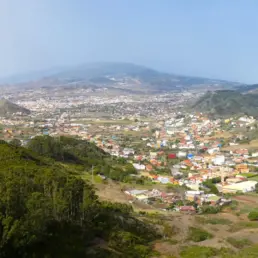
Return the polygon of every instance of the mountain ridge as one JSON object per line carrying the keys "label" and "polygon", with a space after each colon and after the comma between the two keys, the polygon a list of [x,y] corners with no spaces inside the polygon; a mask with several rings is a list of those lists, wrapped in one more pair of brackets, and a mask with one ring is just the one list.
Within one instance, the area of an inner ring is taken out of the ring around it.
{"label": "mountain ridge", "polygon": [[14,103],[6,99],[0,99],[0,116],[5,116],[9,114],[17,113],[19,112],[23,114],[30,114],[30,110],[29,110]]}
{"label": "mountain ridge", "polygon": [[[12,77],[10,81],[16,83],[27,82],[32,80],[49,79],[76,81],[82,80],[89,83],[93,83],[102,85],[127,82],[132,85],[134,84],[134,80],[138,80],[138,83],[143,85],[148,88],[158,88],[164,90],[169,90],[178,87],[190,87],[193,85],[198,85],[202,84],[207,85],[220,85],[224,87],[230,87],[239,86],[242,84],[223,80],[212,79],[201,77],[178,75],[173,73],[161,72],[148,67],[124,62],[97,62],[65,68],[57,68],[29,74],[21,75],[16,78]],[[8,77],[5,81],[8,82]]]}
{"label": "mountain ridge", "polygon": [[232,90],[219,90],[221,91],[208,92],[198,99],[191,107],[194,111],[206,113],[213,116],[220,117],[235,115],[244,114],[253,116],[258,117],[258,104],[256,100],[258,96],[255,94],[242,94],[241,92]]}

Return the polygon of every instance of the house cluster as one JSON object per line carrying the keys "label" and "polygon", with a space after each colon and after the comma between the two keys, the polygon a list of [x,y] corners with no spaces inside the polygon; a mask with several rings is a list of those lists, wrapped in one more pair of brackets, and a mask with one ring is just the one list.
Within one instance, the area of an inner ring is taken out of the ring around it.
{"label": "house cluster", "polygon": [[175,193],[169,193],[157,190],[158,189],[148,190],[144,190],[134,189],[132,190],[126,190],[124,193],[130,198],[130,202],[139,201],[150,205],[155,208],[162,209],[171,210],[190,213],[196,213],[198,206],[199,208],[204,205],[217,206],[221,206],[229,204],[232,201],[230,200],[214,194],[207,194],[203,191],[187,191],[183,194]]}
{"label": "house cluster", "polygon": [[231,200],[230,199],[226,199],[220,196],[213,194],[208,194],[203,191],[195,191],[191,190],[185,192],[185,199],[189,201],[192,201],[196,203],[200,206],[207,204],[213,206],[218,206],[216,205],[222,206],[231,202]]}
{"label": "house cluster", "polygon": [[[144,190],[134,189],[132,190],[127,190],[124,192],[130,199],[131,197],[131,202],[136,201],[136,200],[150,205],[154,208],[162,209],[166,209],[170,207],[173,204],[183,200],[183,197],[175,193],[169,193],[155,189],[149,190]],[[183,206],[183,203],[181,203],[181,206]]]}

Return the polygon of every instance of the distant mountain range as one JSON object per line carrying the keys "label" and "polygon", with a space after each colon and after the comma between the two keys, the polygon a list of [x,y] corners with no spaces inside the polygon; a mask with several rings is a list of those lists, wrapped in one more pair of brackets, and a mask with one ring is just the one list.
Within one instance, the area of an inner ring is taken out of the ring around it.
{"label": "distant mountain range", "polygon": [[68,83],[83,81],[87,83],[104,86],[108,86],[110,85],[120,87],[129,87],[133,88],[134,86],[143,87],[152,90],[167,90],[187,88],[201,85],[205,87],[218,88],[224,88],[240,86],[240,84],[238,83],[221,80],[216,80],[212,79],[188,76],[184,76],[160,72],[146,67],[128,63],[116,63],[107,62],[103,63],[92,63],[74,67],[66,68],[58,68],[51,70],[26,74],[0,80],[0,83],[19,83],[28,81],[45,79],[50,80],[56,80]]}
{"label": "distant mountain range", "polygon": [[5,99],[0,99],[0,116],[7,116],[9,114],[17,113],[19,112],[23,114],[30,114],[30,110],[27,109],[16,104],[9,101]]}
{"label": "distant mountain range", "polygon": [[251,93],[244,94],[238,91],[226,90],[220,90],[222,91],[208,92],[195,102],[191,107],[191,109],[197,111],[209,114],[210,115],[218,117],[228,116],[240,114],[245,114],[253,116],[258,117],[258,100],[257,102],[258,95],[254,94],[249,94]]}

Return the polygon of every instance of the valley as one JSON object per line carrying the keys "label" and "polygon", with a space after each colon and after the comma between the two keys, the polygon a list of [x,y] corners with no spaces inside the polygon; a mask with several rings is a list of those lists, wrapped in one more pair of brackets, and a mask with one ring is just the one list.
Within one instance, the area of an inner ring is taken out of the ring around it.
{"label": "valley", "polygon": [[[229,82],[179,77],[175,80],[169,75],[133,66],[128,66],[135,71],[128,71],[118,65],[109,67],[105,64],[107,71],[103,72],[97,65],[95,77],[74,77],[74,70],[72,79],[64,79],[64,74],[54,77],[19,83],[3,90],[0,108],[0,136],[3,148],[12,148],[15,153],[27,153],[15,158],[26,161],[31,154],[34,163],[28,163],[28,171],[50,169],[53,177],[56,169],[88,187],[92,187],[98,203],[104,214],[111,208],[113,216],[117,216],[116,212],[122,213],[123,220],[128,217],[152,232],[152,238],[135,240],[137,230],[119,223],[100,234],[98,219],[91,229],[92,239],[97,245],[88,244],[81,252],[92,253],[93,257],[125,257],[156,257],[170,258],[175,257],[187,258],[192,257],[252,257],[252,251],[256,252],[258,243],[257,234],[258,167],[257,118],[248,111],[256,112],[255,99],[257,95],[242,91],[252,87],[242,86]],[[58,221],[55,203],[51,201],[51,218]],[[132,240],[131,249],[121,251],[127,244],[127,237]],[[161,87],[159,82],[151,86],[153,79],[164,81],[165,87]],[[117,235],[124,241],[117,247],[114,242]],[[84,212],[89,212],[88,208],[77,211],[81,221]],[[20,169],[10,164],[14,173]],[[2,175],[9,173],[3,166]],[[46,191],[39,191],[48,199]],[[60,202],[68,196],[60,195]],[[80,233],[83,239],[84,230],[82,226]],[[53,254],[49,245],[47,252]],[[90,199],[79,197],[85,202]],[[93,208],[93,216],[98,216]],[[4,160],[4,151],[0,159]],[[72,199],[70,205],[76,204]],[[75,218],[72,223],[78,223]]]}

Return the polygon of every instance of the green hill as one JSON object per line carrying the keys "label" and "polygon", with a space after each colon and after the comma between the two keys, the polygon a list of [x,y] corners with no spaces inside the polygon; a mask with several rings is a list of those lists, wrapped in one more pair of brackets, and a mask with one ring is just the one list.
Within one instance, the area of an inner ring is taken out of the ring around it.
{"label": "green hill", "polygon": [[214,116],[219,117],[235,115],[241,114],[245,114],[253,116],[258,117],[258,108],[257,95],[253,94],[241,94],[240,92],[227,90],[222,91],[208,92],[194,103],[190,108],[194,110],[200,112],[207,113]]}
{"label": "green hill", "polygon": [[151,251],[150,241],[158,237],[151,227],[133,217],[131,207],[126,205],[99,201],[92,186],[80,178],[80,172],[68,163],[64,166],[63,162],[55,162],[56,152],[52,155],[46,152],[43,156],[22,147],[16,147],[1,141],[0,146],[0,246],[0,258],[15,257],[35,257],[39,258],[48,257],[133,257],[150,257]]}
{"label": "green hill", "polygon": [[0,116],[5,116],[9,114],[17,113],[19,112],[23,114],[29,114],[30,112],[31,111],[27,109],[20,106],[9,101],[5,99],[0,99]]}
{"label": "green hill", "polygon": [[70,137],[65,137],[55,138],[47,136],[38,136],[31,140],[29,144],[28,143],[28,148],[34,152],[46,157],[53,159],[56,161],[65,163],[71,165],[82,172],[87,171],[91,171],[92,167],[94,168],[94,173],[100,173],[111,179],[121,181],[128,181],[130,174],[134,174],[137,172],[131,163],[127,163],[124,159],[120,158],[112,157],[99,148],[95,145],[85,140],[81,140]]}

